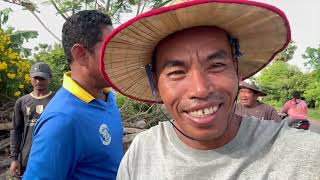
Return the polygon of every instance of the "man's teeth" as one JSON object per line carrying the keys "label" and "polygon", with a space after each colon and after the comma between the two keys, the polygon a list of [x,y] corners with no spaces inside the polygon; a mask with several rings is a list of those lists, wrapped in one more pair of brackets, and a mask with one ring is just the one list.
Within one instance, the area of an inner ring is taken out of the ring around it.
{"label": "man's teeth", "polygon": [[190,112],[190,116],[191,115],[195,117],[203,117],[211,114],[217,112],[218,108],[218,106],[213,106],[215,107],[206,108],[199,110]]}

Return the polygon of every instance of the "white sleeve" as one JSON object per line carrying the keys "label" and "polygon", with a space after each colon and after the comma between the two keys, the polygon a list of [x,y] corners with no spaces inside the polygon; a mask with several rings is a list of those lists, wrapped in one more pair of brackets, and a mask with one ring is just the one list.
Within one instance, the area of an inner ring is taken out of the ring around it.
{"label": "white sleeve", "polygon": [[134,161],[138,161],[137,157],[135,152],[137,152],[137,148],[139,148],[138,143],[139,135],[135,137],[126,153],[121,161],[117,174],[117,180],[134,180],[134,175],[137,173],[133,172],[137,170],[133,165],[138,163]]}

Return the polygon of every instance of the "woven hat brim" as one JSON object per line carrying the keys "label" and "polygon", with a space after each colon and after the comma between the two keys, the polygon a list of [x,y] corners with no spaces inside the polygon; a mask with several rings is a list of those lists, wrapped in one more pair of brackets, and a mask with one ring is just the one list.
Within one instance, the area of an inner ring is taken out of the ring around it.
{"label": "woven hat brim", "polygon": [[291,39],[290,27],[287,19],[284,13],[276,7],[262,3],[250,1],[236,0],[231,1],[223,0],[198,0],[161,8],[142,14],[123,24],[114,30],[105,40],[101,50],[100,69],[106,81],[116,90],[124,95],[134,99],[146,102],[156,102],[160,100],[153,96],[146,74],[145,65],[151,63],[153,50],[160,41],[172,33],[185,29],[198,26],[214,26],[224,30],[239,40],[242,53],[243,53],[239,60],[239,72],[242,79],[248,78],[266,66],[274,57],[277,53],[281,51],[287,46]]}
{"label": "woven hat brim", "polygon": [[259,89],[251,87],[252,86],[243,85],[239,85],[239,88],[243,88],[250,89],[254,91],[259,95],[257,96],[265,96],[268,94],[264,92]]}

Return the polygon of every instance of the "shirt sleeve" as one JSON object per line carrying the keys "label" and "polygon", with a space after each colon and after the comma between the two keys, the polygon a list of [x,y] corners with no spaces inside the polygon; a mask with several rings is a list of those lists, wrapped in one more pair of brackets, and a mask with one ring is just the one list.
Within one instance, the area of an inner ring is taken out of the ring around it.
{"label": "shirt sleeve", "polygon": [[21,110],[21,99],[18,99],[15,104],[14,109],[12,120],[12,129],[10,132],[10,148],[11,152],[10,157],[12,160],[18,160],[18,157],[20,153],[21,144],[23,131],[24,131],[24,118],[23,113]]}
{"label": "shirt sleeve", "polygon": [[78,154],[79,148],[76,148],[76,139],[75,128],[72,119],[65,115],[59,114],[54,114],[52,115],[47,115],[41,116],[34,130],[33,135],[33,141],[29,158],[26,171],[23,176],[23,179],[27,180],[31,179],[36,180],[44,179],[49,180],[64,179],[68,179],[69,175],[73,174],[73,171],[78,160]]}
{"label": "shirt sleeve", "polygon": [[137,179],[133,173],[140,173],[138,172],[139,170],[137,169],[133,170],[134,166],[135,166],[136,154],[135,152],[139,151],[137,148],[139,147],[138,142],[139,144],[139,135],[137,135],[132,142],[129,148],[122,159],[118,170],[117,177],[116,179],[119,180],[130,180]]}
{"label": "shirt sleeve", "polygon": [[271,119],[277,122],[280,122],[282,119],[279,115],[277,111],[272,107],[271,108],[271,113],[270,111],[271,117]]}
{"label": "shirt sleeve", "polygon": [[280,112],[283,113],[287,113],[287,112],[289,108],[289,102],[290,101],[286,102]]}

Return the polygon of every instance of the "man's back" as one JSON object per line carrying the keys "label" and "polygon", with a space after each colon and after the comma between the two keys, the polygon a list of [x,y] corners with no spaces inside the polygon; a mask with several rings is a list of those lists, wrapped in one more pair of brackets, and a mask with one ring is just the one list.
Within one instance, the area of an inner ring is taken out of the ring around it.
{"label": "man's back", "polygon": [[151,179],[173,179],[177,180],[182,179],[186,180],[233,179],[320,179],[320,150],[320,135],[306,131],[291,129],[284,122],[278,123],[271,121],[262,121],[255,119],[248,118],[242,120],[241,126],[236,137],[226,145],[220,148],[206,151],[196,150],[191,148],[183,143],[177,136],[171,124],[168,122],[161,123],[157,126],[137,136],[121,163],[117,179],[132,179],[136,180]]}
{"label": "man's back", "polygon": [[[64,88],[61,88],[49,104],[47,109],[41,117],[34,131],[34,140],[30,155],[33,158],[29,160],[27,170],[24,179],[32,179],[36,173],[38,179],[107,179],[115,176],[120,161],[123,154],[122,139],[122,127],[119,113],[112,92],[108,93],[107,101],[98,100],[94,100],[88,103],[84,102]],[[36,167],[43,167],[43,170],[39,171]],[[50,170],[45,167],[51,167]]]}
{"label": "man's back", "polygon": [[284,106],[281,112],[287,113],[291,119],[297,119],[306,120],[307,118],[307,103],[306,105],[305,101],[298,99],[293,99],[288,101],[287,101]]}

